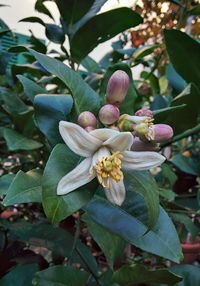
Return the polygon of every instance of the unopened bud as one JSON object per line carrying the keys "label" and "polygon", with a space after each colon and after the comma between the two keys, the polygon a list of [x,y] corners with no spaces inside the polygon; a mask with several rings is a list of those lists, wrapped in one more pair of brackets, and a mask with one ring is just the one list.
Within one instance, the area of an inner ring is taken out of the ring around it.
{"label": "unopened bud", "polygon": [[153,142],[144,142],[139,139],[141,138],[135,137],[133,141],[133,143],[131,147],[131,150],[134,151],[158,151],[159,149],[159,145],[157,143]]}
{"label": "unopened bud", "polygon": [[88,132],[90,132],[94,130],[96,129],[92,126],[88,126],[84,129]]}
{"label": "unopened bud", "polygon": [[117,121],[118,121],[120,114],[119,109],[115,106],[111,104],[106,104],[108,105],[105,105],[100,109],[99,114],[99,118],[101,122],[105,125],[111,125],[115,123]]}
{"label": "unopened bud", "polygon": [[152,118],[153,118],[153,111],[149,110],[151,109],[145,108],[143,108],[139,110],[134,114],[137,116],[146,116]]}
{"label": "unopened bud", "polygon": [[118,126],[121,132],[122,131],[128,131],[132,132],[133,130],[133,125],[129,120],[123,119],[124,120],[120,120],[118,123]]}
{"label": "unopened bud", "polygon": [[125,72],[121,70],[116,70],[118,71],[114,72],[110,79],[109,78],[106,94],[106,101],[119,107],[122,103],[124,100],[128,90],[129,82],[129,77],[126,72]]}
{"label": "unopened bud", "polygon": [[94,127],[94,129],[97,125],[97,120],[95,116],[92,112],[87,111],[80,113],[80,114],[78,118],[78,124],[84,128],[88,127],[91,126],[89,127]]}
{"label": "unopened bud", "polygon": [[171,126],[164,124],[156,124],[152,126],[154,137],[154,141],[159,142],[165,141],[168,140],[173,137],[173,130]]}

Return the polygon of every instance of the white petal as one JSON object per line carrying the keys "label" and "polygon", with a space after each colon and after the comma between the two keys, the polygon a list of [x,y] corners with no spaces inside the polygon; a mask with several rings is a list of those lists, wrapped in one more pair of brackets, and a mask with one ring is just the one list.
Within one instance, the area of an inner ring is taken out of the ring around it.
{"label": "white petal", "polygon": [[123,180],[122,180],[119,182],[114,181],[116,180],[110,179],[110,187],[109,189],[105,189],[105,194],[109,201],[113,203],[114,204],[121,206],[121,205],[125,199],[125,188]]}
{"label": "white petal", "polygon": [[126,151],[121,154],[123,155],[122,162],[122,168],[126,169],[139,170],[147,170],[153,167],[156,167],[160,165],[164,162],[166,158],[160,154],[156,152],[150,152],[146,151],[142,152]]}
{"label": "white petal", "polygon": [[91,135],[81,127],[78,125],[70,122],[64,121],[60,121],[59,124],[59,130],[62,137],[65,142],[72,151],[77,154],[84,157],[88,157],[92,154],[101,146],[102,142],[98,139]]}
{"label": "white petal", "polygon": [[110,138],[111,137],[112,137],[120,133],[119,131],[107,128],[102,128],[100,129],[96,129],[90,132],[90,134],[103,142]]}
{"label": "white petal", "polygon": [[143,122],[147,119],[149,119],[149,117],[145,116],[132,116],[128,115],[127,118],[127,120],[131,121],[133,123],[138,124]]}
{"label": "white petal", "polygon": [[115,151],[119,151],[130,150],[131,147],[133,143],[133,135],[129,132],[121,132],[116,135],[110,138],[103,143],[103,145]]}
{"label": "white petal", "polygon": [[92,180],[95,176],[95,174],[92,176],[89,175],[89,173],[91,165],[91,157],[89,158],[87,158],[84,160],[75,168],[61,179],[58,184],[57,189],[57,194],[60,195],[64,195],[84,185]]}

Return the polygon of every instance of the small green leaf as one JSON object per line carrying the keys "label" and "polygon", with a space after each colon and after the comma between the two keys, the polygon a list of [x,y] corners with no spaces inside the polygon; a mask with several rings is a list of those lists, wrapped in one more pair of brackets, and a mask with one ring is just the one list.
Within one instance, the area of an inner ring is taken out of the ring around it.
{"label": "small green leaf", "polygon": [[169,285],[175,285],[173,284],[182,281],[182,277],[175,274],[171,271],[167,269],[163,269],[151,270],[148,269],[142,265],[136,264],[132,264],[134,265],[127,265],[123,266],[115,272],[114,272],[112,281],[118,283],[122,286],[130,285],[138,283],[166,283]]}
{"label": "small green leaf", "polygon": [[0,195],[5,195],[7,192],[9,187],[15,176],[15,174],[7,174],[0,177]]}
{"label": "small green leaf", "polygon": [[57,186],[60,179],[74,168],[75,168],[80,161],[80,157],[73,153],[66,145],[58,144],[52,151],[44,171],[43,182],[43,189],[42,198],[44,210],[47,216],[52,223],[57,223],[81,208],[91,199],[97,186],[96,181],[91,182],[91,183],[80,188],[66,195],[58,196],[56,192]]}
{"label": "small green leaf", "polygon": [[198,162],[191,158],[186,157],[180,154],[177,154],[173,156],[171,162],[182,171],[186,173],[191,174],[197,176],[199,175],[198,167],[197,164]]}
{"label": "small green leaf", "polygon": [[187,15],[199,16],[200,14],[200,4],[199,4],[195,6],[187,12],[189,14]]}
{"label": "small green leaf", "polygon": [[153,51],[159,47],[161,46],[158,44],[154,44],[156,45],[150,45],[144,46],[136,50],[133,54],[134,55],[132,55],[135,60],[139,60],[148,55],[152,53],[153,53]]}
{"label": "small green leaf", "polygon": [[86,110],[91,111],[95,113],[98,111],[99,105],[100,103],[99,98],[95,91],[91,89],[87,83],[85,83],[79,74],[72,70],[64,64],[61,62],[55,59],[49,57],[45,55],[39,53],[33,50],[29,50],[35,57],[42,66],[48,71],[59,78],[59,79],[63,81],[69,89],[73,98],[77,114],[78,114]]}
{"label": "small green leaf", "polygon": [[101,249],[104,253],[106,257],[108,264],[111,269],[113,269],[113,266],[116,260],[122,258],[126,242],[118,236],[113,234],[112,234],[99,225],[93,222],[89,217],[85,215],[84,217],[84,221],[86,221],[87,226],[90,233]]}
{"label": "small green leaf", "polygon": [[187,231],[192,234],[193,239],[195,239],[199,233],[200,230],[192,221],[186,214],[172,213],[171,214],[173,219],[178,222],[184,225]]}
{"label": "small green leaf", "polygon": [[62,139],[59,132],[59,121],[63,120],[67,120],[68,117],[71,111],[73,103],[72,97],[70,95],[42,94],[38,94],[40,95],[36,95],[34,99],[35,117],[37,124],[40,129],[44,134],[47,138],[52,146],[62,142]]}
{"label": "small green leaf", "polygon": [[41,196],[42,192],[41,181],[42,176],[40,172],[40,171],[35,169],[25,173],[21,170],[18,172],[10,185],[5,198],[4,199],[3,204],[6,206],[22,203],[39,202],[41,202]]}
{"label": "small green leaf", "polygon": [[4,128],[4,137],[9,150],[11,151],[22,150],[32,150],[40,148],[44,145],[32,139],[27,138],[13,130],[8,128]]}
{"label": "small green leaf", "polygon": [[60,266],[54,266],[37,273],[35,276],[34,283],[35,286],[64,286],[85,286],[87,281],[89,277],[89,273],[86,272],[72,267],[70,266],[64,266],[58,265]]}
{"label": "small green leaf", "polygon": [[34,100],[34,98],[37,94],[46,93],[46,91],[45,89],[41,87],[33,81],[29,79],[22,75],[18,75],[17,77],[22,84],[23,86],[25,95],[29,98],[32,103]]}
{"label": "small green leaf", "polygon": [[73,58],[78,62],[79,62],[84,58],[99,44],[105,41],[110,39],[118,34],[123,31],[136,26],[142,23],[142,19],[140,15],[135,12],[131,9],[124,7],[122,8],[114,9],[98,15],[90,19],[82,26],[80,28],[73,36],[71,43],[71,53]]}
{"label": "small green leaf", "polygon": [[45,26],[45,24],[41,18],[37,17],[27,17],[22,19],[18,22],[25,22],[34,23],[38,23],[44,26]]}

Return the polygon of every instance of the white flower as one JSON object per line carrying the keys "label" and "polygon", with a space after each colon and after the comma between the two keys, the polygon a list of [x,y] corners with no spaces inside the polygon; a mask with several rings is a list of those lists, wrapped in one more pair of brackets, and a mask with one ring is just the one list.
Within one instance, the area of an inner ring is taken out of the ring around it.
{"label": "white flower", "polygon": [[58,184],[57,189],[57,195],[65,195],[83,185],[88,183],[96,177],[101,185],[104,187],[106,196],[107,196],[108,200],[117,205],[121,205],[125,198],[125,189],[123,179],[123,173],[121,169],[134,170],[146,170],[158,166],[164,162],[165,157],[155,152],[139,152],[129,151],[133,142],[133,135],[129,132],[121,132],[114,130],[105,128],[93,130],[89,133],[76,124],[64,121],[59,122],[59,130],[62,137],[65,142],[72,151],[81,156],[86,158],[74,169],[63,177]]}

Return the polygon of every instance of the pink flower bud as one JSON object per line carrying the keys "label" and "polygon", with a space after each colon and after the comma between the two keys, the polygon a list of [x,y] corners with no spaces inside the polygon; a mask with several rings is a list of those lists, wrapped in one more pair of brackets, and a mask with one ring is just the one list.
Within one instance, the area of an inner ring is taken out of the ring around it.
{"label": "pink flower bud", "polygon": [[97,120],[94,114],[88,111],[87,111],[80,113],[80,114],[78,118],[78,124],[84,128],[88,127],[89,126],[94,127],[94,129],[97,125]]}
{"label": "pink flower bud", "polygon": [[133,143],[131,147],[131,150],[134,151],[158,151],[159,149],[159,145],[157,143],[153,142],[145,142],[141,141],[138,137],[135,137],[133,141]]}
{"label": "pink flower bud", "polygon": [[108,105],[105,105],[100,109],[99,114],[99,118],[101,122],[105,125],[111,125],[116,122],[119,118],[120,114],[119,109],[115,106],[110,104],[106,104]]}
{"label": "pink flower bud", "polygon": [[152,126],[153,131],[154,135],[154,139],[156,142],[160,142],[168,140],[173,137],[173,128],[172,130],[171,126],[164,124],[156,124]]}
{"label": "pink flower bud", "polygon": [[106,94],[106,101],[119,107],[124,100],[128,90],[129,82],[129,77],[126,72],[125,72],[121,70],[117,70],[117,71],[113,73],[108,82],[108,84]]}
{"label": "pink flower bud", "polygon": [[153,111],[149,110],[151,109],[145,108],[143,108],[139,110],[134,114],[137,116],[146,116],[152,118],[153,118]]}
{"label": "pink flower bud", "polygon": [[96,129],[92,126],[88,126],[84,129],[88,132],[90,132],[94,130]]}

